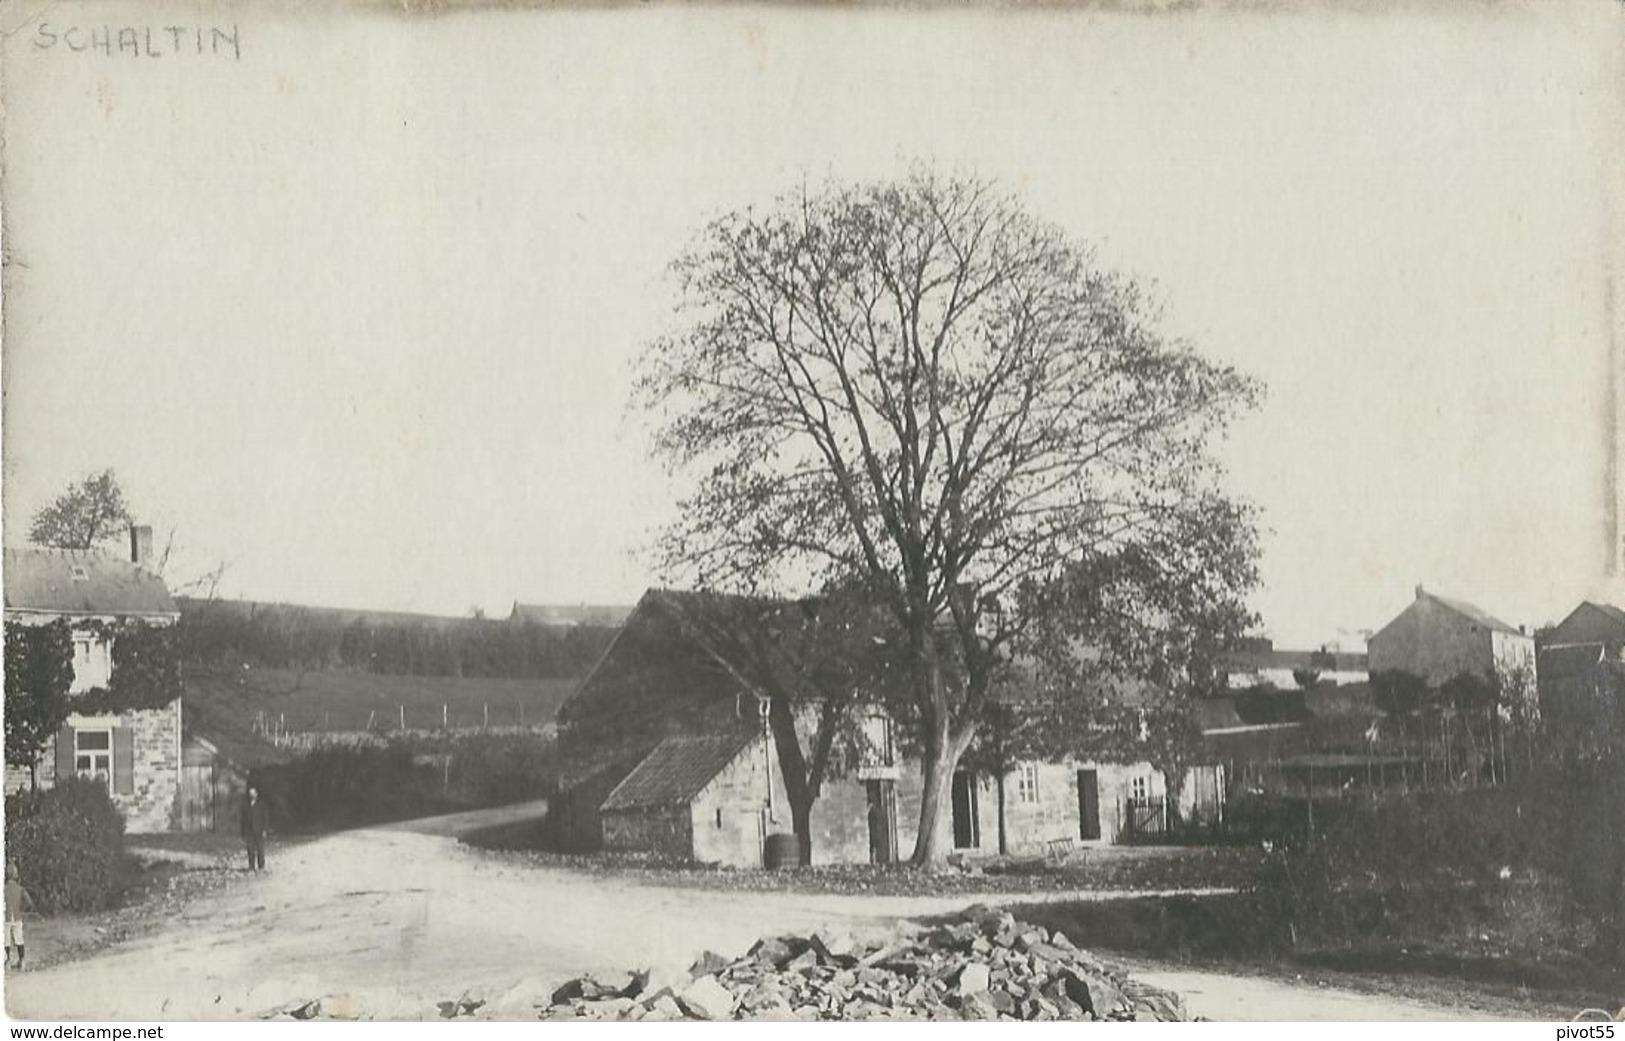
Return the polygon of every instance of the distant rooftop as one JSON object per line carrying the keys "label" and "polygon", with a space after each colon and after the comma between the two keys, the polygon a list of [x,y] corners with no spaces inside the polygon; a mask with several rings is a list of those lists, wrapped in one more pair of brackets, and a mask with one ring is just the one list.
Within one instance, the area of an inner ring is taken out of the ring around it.
{"label": "distant rooftop", "polygon": [[621,625],[632,611],[632,605],[610,605],[576,604],[571,605],[529,604],[515,601],[508,620],[515,622],[524,622],[547,626],[607,626],[612,627]]}

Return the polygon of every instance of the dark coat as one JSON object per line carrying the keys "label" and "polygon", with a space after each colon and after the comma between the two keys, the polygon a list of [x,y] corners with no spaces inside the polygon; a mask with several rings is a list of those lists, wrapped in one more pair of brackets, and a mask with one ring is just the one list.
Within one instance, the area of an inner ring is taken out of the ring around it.
{"label": "dark coat", "polygon": [[246,840],[264,840],[268,828],[268,812],[265,800],[262,796],[258,801],[250,803],[245,795],[240,814],[240,826],[242,837]]}

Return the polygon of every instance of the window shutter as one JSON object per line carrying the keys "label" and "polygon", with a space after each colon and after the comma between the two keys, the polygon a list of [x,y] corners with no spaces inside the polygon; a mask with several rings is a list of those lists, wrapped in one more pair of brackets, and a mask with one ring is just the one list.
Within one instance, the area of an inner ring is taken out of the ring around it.
{"label": "window shutter", "polygon": [[113,760],[114,792],[123,796],[134,793],[134,735],[132,727],[120,726],[113,729]]}
{"label": "window shutter", "polygon": [[75,776],[75,742],[73,726],[65,723],[57,733],[54,759],[55,773],[55,783],[60,783]]}

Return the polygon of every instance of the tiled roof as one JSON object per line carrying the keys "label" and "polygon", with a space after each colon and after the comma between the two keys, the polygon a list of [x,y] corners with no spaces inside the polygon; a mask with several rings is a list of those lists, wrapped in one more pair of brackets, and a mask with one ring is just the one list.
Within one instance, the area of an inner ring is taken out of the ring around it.
{"label": "tiled roof", "polygon": [[99,552],[30,547],[4,550],[4,605],[7,609],[52,612],[70,615],[174,615],[179,611],[162,578],[124,559]]}
{"label": "tiled roof", "polygon": [[603,811],[673,807],[686,804],[696,795],[753,740],[753,733],[744,732],[727,735],[696,737],[673,737],[665,739],[611,792],[601,807]]}
{"label": "tiled roof", "polygon": [[1474,605],[1467,602],[1444,597],[1430,592],[1424,592],[1424,595],[1438,603],[1467,617],[1484,628],[1511,633],[1519,633],[1518,629],[1490,615]]}

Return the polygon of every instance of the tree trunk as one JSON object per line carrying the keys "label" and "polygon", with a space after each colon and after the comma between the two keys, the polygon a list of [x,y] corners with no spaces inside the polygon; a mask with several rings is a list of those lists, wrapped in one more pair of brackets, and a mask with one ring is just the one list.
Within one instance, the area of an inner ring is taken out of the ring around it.
{"label": "tree trunk", "polygon": [[799,840],[799,865],[805,867],[811,865],[812,841],[810,819],[813,799],[802,800],[790,799],[793,830]]}
{"label": "tree trunk", "polygon": [[1180,803],[1186,778],[1183,765],[1170,765],[1163,768],[1164,782],[1165,818],[1169,833],[1177,831],[1181,824]]}
{"label": "tree trunk", "polygon": [[950,735],[945,724],[932,734],[927,746],[923,770],[921,809],[916,845],[910,863],[918,868],[942,863],[951,849],[951,824],[945,836],[941,827],[941,810],[946,806],[951,806],[953,777],[961,756],[969,743],[970,731],[960,735]]}

